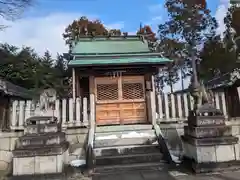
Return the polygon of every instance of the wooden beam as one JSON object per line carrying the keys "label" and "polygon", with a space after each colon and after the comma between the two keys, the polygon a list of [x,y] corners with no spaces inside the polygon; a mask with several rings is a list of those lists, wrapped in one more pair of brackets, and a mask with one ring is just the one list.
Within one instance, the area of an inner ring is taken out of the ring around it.
{"label": "wooden beam", "polygon": [[90,69],[80,69],[78,70],[81,74],[82,77],[88,77],[92,75],[95,76],[106,76],[107,71],[108,72],[117,71],[126,71],[121,74],[126,75],[143,75],[149,73],[154,73],[156,71],[155,75],[156,74],[157,74],[156,68],[152,67],[149,67],[145,68],[141,67],[135,68],[135,67],[133,68],[126,68],[110,69],[105,68],[103,69],[98,68]]}

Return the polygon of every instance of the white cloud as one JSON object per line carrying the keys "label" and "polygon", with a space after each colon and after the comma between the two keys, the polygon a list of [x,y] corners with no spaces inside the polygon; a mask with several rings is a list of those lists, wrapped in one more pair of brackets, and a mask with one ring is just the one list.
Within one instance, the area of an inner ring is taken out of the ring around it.
{"label": "white cloud", "polygon": [[223,34],[223,33],[225,29],[224,19],[228,10],[229,4],[230,6],[230,1],[228,0],[219,0],[219,5],[216,11],[215,16],[215,17],[217,21],[219,26],[217,30],[217,31],[219,34]]}
{"label": "white cloud", "polygon": [[127,33],[129,34],[127,35],[136,35],[137,31],[131,31]]}
{"label": "white cloud", "polygon": [[147,22],[144,24],[150,25],[153,31],[156,32],[158,31],[158,25],[161,23],[162,19],[162,15],[164,8],[163,10],[163,5],[161,4],[157,4],[149,6],[148,10],[149,9],[150,16],[152,16],[152,18]]}
{"label": "white cloud", "polygon": [[157,14],[162,10],[163,6],[162,4],[157,4],[149,6],[149,8],[148,8],[150,12],[150,13]]}
{"label": "white cloud", "polygon": [[162,16],[155,16],[157,17],[153,17],[152,19],[153,23],[155,21],[161,21],[162,20]]}
{"label": "white cloud", "polygon": [[[78,13],[55,13],[44,16],[38,17],[21,19],[15,22],[9,22],[5,21],[4,24],[11,26],[3,31],[0,31],[0,39],[2,44],[6,42],[13,45],[20,46],[30,46],[34,48],[38,53],[43,54],[48,49],[54,57],[58,52],[63,53],[69,51],[62,37],[62,33],[64,32],[65,27],[69,24],[74,20],[82,16],[82,14]],[[121,29],[125,23],[121,22],[120,23],[116,23],[105,25],[110,28],[117,28]],[[92,19],[96,19],[97,16],[90,16],[86,16]]]}
{"label": "white cloud", "polygon": [[122,22],[118,22],[111,24],[109,24],[105,25],[107,29],[118,29],[122,30],[124,27],[124,22],[120,21]]}

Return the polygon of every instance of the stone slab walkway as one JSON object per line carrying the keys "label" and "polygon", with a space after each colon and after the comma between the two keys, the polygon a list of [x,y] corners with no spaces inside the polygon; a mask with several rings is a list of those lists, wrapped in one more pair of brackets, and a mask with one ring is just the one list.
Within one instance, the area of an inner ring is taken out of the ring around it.
{"label": "stone slab walkway", "polygon": [[240,171],[226,172],[218,173],[202,174],[196,175],[190,174],[186,174],[179,171],[170,171],[166,172],[155,170],[147,170],[145,171],[136,171],[117,173],[117,172],[113,174],[95,175],[92,177],[87,177],[80,173],[76,173],[71,175],[64,176],[66,175],[60,175],[52,176],[44,175],[40,177],[33,177],[35,176],[27,177],[6,177],[0,176],[0,180],[240,180]]}
{"label": "stone slab walkway", "polygon": [[118,173],[109,175],[99,175],[92,178],[92,180],[162,180],[210,180],[240,180],[240,171],[232,172],[218,173],[204,174],[196,175],[186,174],[176,171],[163,172],[159,171],[144,171],[140,172],[131,172],[119,174]]}

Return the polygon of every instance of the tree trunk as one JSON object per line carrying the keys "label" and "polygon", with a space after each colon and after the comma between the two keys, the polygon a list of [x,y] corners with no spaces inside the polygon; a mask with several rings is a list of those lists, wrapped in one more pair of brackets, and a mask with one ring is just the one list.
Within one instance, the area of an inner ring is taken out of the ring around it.
{"label": "tree trunk", "polygon": [[170,86],[171,93],[173,93],[173,85],[172,76],[171,72],[169,72],[169,76]]}
{"label": "tree trunk", "polygon": [[181,67],[181,87],[183,91],[184,89],[184,82],[183,73],[183,69]]}
{"label": "tree trunk", "polygon": [[172,94],[173,92],[173,84],[174,83],[170,82],[170,90]]}

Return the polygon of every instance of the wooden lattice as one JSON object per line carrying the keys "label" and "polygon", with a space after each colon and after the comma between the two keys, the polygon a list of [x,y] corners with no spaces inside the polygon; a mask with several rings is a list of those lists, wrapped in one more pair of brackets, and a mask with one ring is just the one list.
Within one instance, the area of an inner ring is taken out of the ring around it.
{"label": "wooden lattice", "polygon": [[144,91],[143,84],[141,83],[124,83],[122,86],[122,96],[124,100],[135,99],[143,99],[144,97]]}
{"label": "wooden lattice", "polygon": [[97,100],[118,100],[118,84],[97,84]]}
{"label": "wooden lattice", "polygon": [[94,88],[96,95],[96,121],[97,125],[118,124],[124,124],[139,123],[146,122],[146,118],[145,87],[145,82],[143,76],[120,76],[118,77],[98,77],[95,79]]}

